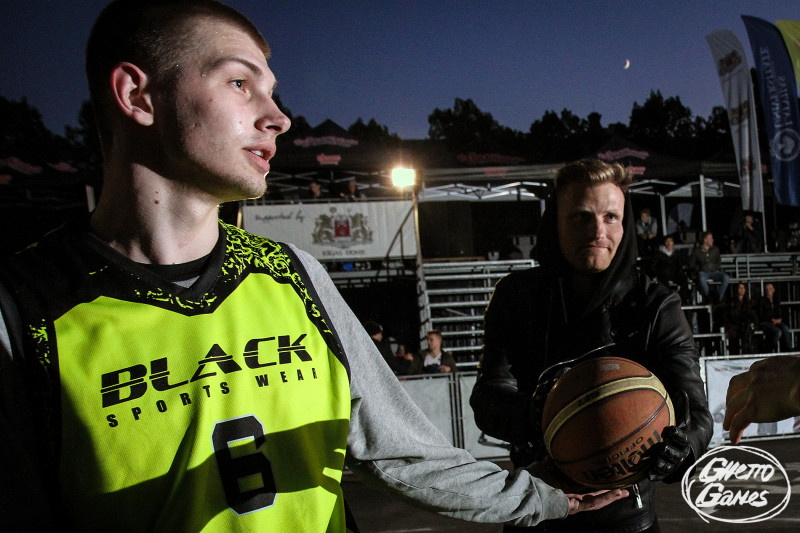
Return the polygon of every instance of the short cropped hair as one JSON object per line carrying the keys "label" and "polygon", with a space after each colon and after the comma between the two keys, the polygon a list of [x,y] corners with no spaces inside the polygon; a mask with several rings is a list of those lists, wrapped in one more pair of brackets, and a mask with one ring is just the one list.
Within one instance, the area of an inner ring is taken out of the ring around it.
{"label": "short cropped hair", "polygon": [[435,335],[441,338],[443,337],[442,333],[440,330],[436,329],[432,329],[426,332],[426,337],[430,335]]}
{"label": "short cropped hair", "polygon": [[577,183],[588,185],[595,185],[608,182],[616,184],[625,194],[632,181],[632,175],[619,163],[610,164],[598,159],[585,158],[566,165],[556,173],[554,191],[556,196],[570,184]]}
{"label": "short cropped hair", "polygon": [[116,0],[105,7],[98,17],[92,29],[86,46],[85,65],[91,98],[101,139],[106,150],[111,140],[110,116],[108,111],[110,91],[109,76],[114,67],[123,62],[135,64],[167,89],[173,88],[185,57],[201,45],[194,31],[192,22],[204,17],[231,24],[249,35],[257,44],[268,58],[270,54],[269,46],[259,31],[246,17],[236,10],[215,0]]}

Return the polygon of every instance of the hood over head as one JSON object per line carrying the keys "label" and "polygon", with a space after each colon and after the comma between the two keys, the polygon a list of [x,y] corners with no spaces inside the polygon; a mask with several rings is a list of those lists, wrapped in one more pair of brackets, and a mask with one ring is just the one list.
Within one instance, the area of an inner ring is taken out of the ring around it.
{"label": "hood over head", "polygon": [[[596,274],[600,281],[583,314],[590,312],[598,306],[611,295],[616,284],[632,272],[638,255],[635,226],[635,219],[629,193],[626,191],[623,221],[623,235],[615,255],[607,269],[602,272]],[[537,243],[534,252],[535,259],[554,276],[562,278],[562,282],[566,280],[565,274],[572,268],[563,256],[560,249],[557,225],[558,215],[558,208],[555,190],[551,195],[541,219],[537,236]]]}

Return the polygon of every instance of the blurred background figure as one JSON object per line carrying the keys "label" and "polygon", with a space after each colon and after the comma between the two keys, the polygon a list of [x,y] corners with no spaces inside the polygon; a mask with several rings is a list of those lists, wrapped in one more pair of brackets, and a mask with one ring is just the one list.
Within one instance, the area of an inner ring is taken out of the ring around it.
{"label": "blurred background figure", "polygon": [[736,293],[728,302],[726,309],[725,332],[729,342],[731,354],[753,353],[753,329],[758,319],[747,292],[747,286],[743,283],[739,283],[736,289]]}
{"label": "blurred background figure", "polygon": [[415,356],[409,368],[409,374],[413,374],[428,373],[432,374],[439,373],[449,373],[457,371],[456,363],[452,353],[442,350],[442,341],[443,339],[441,331],[433,329],[426,333],[427,348]]}
{"label": "blurred background figure", "polygon": [[657,244],[658,224],[656,220],[651,216],[651,212],[649,208],[643,208],[640,212],[640,216],[635,223],[637,238],[638,250],[640,257],[650,257],[654,252]]}
{"label": "blurred background figure", "polygon": [[792,333],[784,322],[780,299],[777,294],[773,283],[767,283],[764,287],[764,294],[759,301],[757,310],[759,323],[764,332],[766,345],[763,350],[773,352],[777,351],[784,352],[789,352],[793,350],[793,344]]}
{"label": "blurred background figure", "polygon": [[387,340],[384,339],[383,328],[380,324],[374,321],[366,321],[363,325],[365,329],[372,339],[384,359],[395,375],[404,374],[407,370],[409,365],[409,361],[396,357]]}
{"label": "blurred background figure", "polygon": [[732,228],[731,235],[731,252],[749,254],[764,252],[763,231],[760,221],[756,219],[751,212],[746,212],[742,220]]}
{"label": "blurred background figure", "polygon": [[[721,253],[718,247],[714,245],[714,237],[711,231],[705,231],[702,235],[702,239],[699,245],[692,250],[689,260],[689,265],[693,272],[696,272],[698,283],[702,294],[706,302],[718,303],[724,299],[729,282],[730,276],[721,270]],[[717,295],[712,296],[710,292],[710,288],[708,283],[710,280],[720,282],[719,291]]]}
{"label": "blurred background figure", "polygon": [[686,273],[687,267],[687,256],[675,248],[675,242],[673,237],[669,235],[664,238],[663,243],[652,257],[650,271],[656,280],[674,290],[680,295],[683,302],[688,302],[688,278]]}
{"label": "blurred background figure", "polygon": [[364,193],[358,190],[358,185],[355,179],[350,179],[347,183],[345,192],[341,193],[341,199],[348,202],[359,201],[366,199]]}

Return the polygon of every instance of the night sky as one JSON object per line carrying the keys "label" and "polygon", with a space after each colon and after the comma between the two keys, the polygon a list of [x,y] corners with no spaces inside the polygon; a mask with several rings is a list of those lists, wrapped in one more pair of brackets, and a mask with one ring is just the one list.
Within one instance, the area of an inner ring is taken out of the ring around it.
{"label": "night sky", "polygon": [[[664,97],[676,96],[698,116],[708,117],[713,106],[724,105],[719,82],[705,35],[721,28],[733,31],[739,38],[753,67],[750,46],[740,15],[751,15],[773,22],[780,19],[800,20],[800,4],[797,0],[561,1],[301,1],[270,2],[238,0],[227,2],[249,16],[262,31],[274,50],[270,64],[279,81],[278,94],[294,115],[304,115],[313,127],[329,117],[345,128],[359,118],[374,118],[404,139],[427,137],[427,116],[436,108],[452,108],[455,98],[472,99],[481,110],[492,114],[501,125],[525,131],[548,110],[568,109],[582,118],[595,111],[602,115],[602,125],[628,121],[633,102],[644,103],[652,90],[660,90]],[[106,1],[94,0],[67,1],[17,0],[4,2],[0,82],[0,95],[15,101],[24,97],[41,112],[47,126],[58,134],[77,122],[79,107],[89,96],[83,74],[83,46],[94,18]]]}

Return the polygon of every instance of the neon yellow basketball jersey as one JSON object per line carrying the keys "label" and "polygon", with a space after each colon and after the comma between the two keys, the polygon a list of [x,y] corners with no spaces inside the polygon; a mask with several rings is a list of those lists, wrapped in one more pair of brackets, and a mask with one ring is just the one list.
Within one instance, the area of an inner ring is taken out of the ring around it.
{"label": "neon yellow basketball jersey", "polygon": [[43,430],[53,446],[47,451],[57,472],[58,498],[80,531],[345,531],[345,511],[340,487],[350,414],[349,369],[329,323],[301,274],[302,268],[281,245],[222,224],[220,242],[202,276],[189,289],[177,286],[99,245],[83,232],[60,230],[19,255],[9,267],[27,336],[27,352],[35,354]]}

